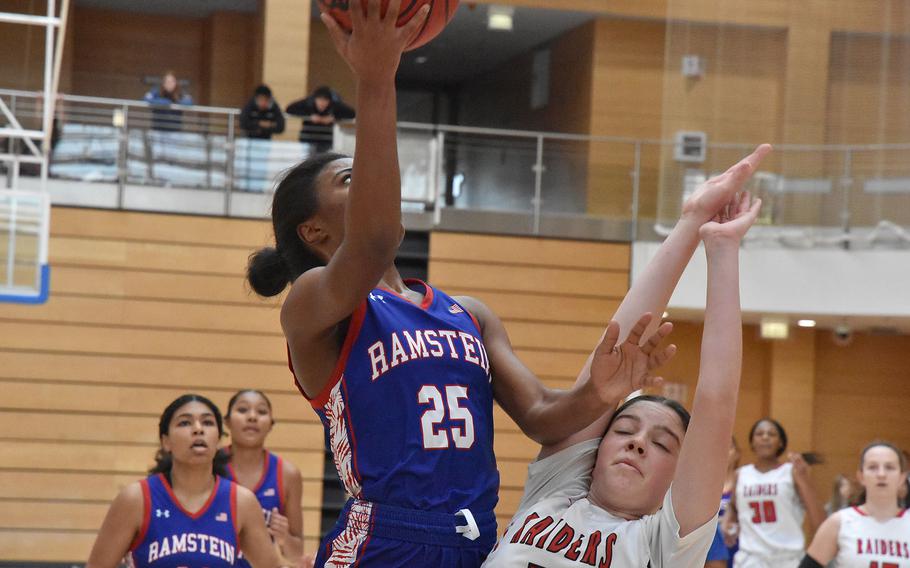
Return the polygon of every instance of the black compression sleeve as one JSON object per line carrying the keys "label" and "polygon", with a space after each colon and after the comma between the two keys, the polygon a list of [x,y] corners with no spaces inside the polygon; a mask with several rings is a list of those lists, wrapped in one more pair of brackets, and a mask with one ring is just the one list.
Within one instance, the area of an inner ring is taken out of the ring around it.
{"label": "black compression sleeve", "polygon": [[818,562],[813,558],[810,555],[806,554],[800,563],[798,568],[824,568],[824,566]]}

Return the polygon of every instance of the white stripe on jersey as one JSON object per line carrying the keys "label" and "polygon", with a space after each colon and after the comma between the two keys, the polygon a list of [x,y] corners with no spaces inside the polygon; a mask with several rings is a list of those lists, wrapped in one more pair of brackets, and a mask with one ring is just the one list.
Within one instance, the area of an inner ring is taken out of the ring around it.
{"label": "white stripe on jersey", "polygon": [[884,568],[901,568],[910,567],[910,515],[904,510],[900,515],[885,522],[881,522],[855,508],[847,508],[837,513],[840,518],[840,527],[838,535],[838,553],[832,565],[836,568],[868,568],[874,565]]}
{"label": "white stripe on jersey", "polygon": [[741,550],[762,555],[771,555],[787,552],[802,552],[805,544],[802,528],[805,511],[799,498],[793,480],[792,463],[785,463],[770,471],[761,474],[752,464],[742,467],[739,471],[736,490],[736,505],[740,530],[739,546]]}

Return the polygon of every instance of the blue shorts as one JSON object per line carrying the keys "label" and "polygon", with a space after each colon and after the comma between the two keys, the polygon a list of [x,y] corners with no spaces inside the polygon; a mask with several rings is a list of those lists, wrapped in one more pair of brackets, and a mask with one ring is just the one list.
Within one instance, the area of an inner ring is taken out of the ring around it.
{"label": "blue shorts", "polygon": [[719,524],[716,529],[715,535],[707,555],[706,561],[729,561],[730,557],[729,552],[724,542],[722,533]]}
{"label": "blue shorts", "polygon": [[476,568],[481,565],[495,544],[497,537],[495,514],[491,511],[483,513],[473,512],[474,525],[480,535],[472,541],[458,531],[468,527],[467,521],[461,516],[412,510],[351,499],[345,505],[334,528],[323,538],[314,566],[336,568],[354,566],[366,568],[377,567]]}

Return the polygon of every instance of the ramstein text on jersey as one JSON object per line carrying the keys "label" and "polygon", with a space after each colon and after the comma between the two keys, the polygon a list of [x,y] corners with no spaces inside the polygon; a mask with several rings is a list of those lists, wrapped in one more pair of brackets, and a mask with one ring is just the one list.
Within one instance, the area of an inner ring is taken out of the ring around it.
{"label": "ramstein text on jersey", "polygon": [[368,347],[372,370],[371,380],[375,381],[390,370],[401,364],[417,359],[449,357],[453,359],[462,359],[455,345],[461,345],[463,349],[463,359],[482,368],[485,372],[489,373],[489,360],[483,342],[472,335],[462,331],[448,330],[418,329],[412,333],[406,330],[392,333],[387,341],[377,341]]}
{"label": "ramstein text on jersey", "polygon": [[148,546],[148,564],[178,553],[197,553],[214,557],[233,564],[235,559],[235,546],[215,536],[199,533],[183,533],[170,535],[158,541],[150,542]]}

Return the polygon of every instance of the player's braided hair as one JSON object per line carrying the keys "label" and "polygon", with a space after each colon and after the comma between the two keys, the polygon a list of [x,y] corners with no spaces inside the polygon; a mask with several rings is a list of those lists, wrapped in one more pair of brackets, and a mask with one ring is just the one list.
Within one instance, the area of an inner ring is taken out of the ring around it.
{"label": "player's braided hair", "polygon": [[[221,413],[217,406],[209,399],[201,395],[189,393],[181,396],[170,403],[161,414],[159,421],[159,438],[168,434],[171,421],[179,408],[191,402],[199,402],[206,405],[212,412],[216,420],[219,436],[223,436],[223,421]],[[149,470],[150,474],[163,473],[168,479],[171,483],[170,475],[173,464],[173,456],[160,447],[155,456],[155,465]],[[229,473],[227,467],[229,457],[223,449],[218,449],[213,461],[213,473],[223,477],[228,477]]]}
{"label": "player's braided hair", "polygon": [[277,185],[273,199],[271,215],[276,243],[275,247],[264,247],[250,256],[247,269],[247,279],[254,291],[260,296],[267,297],[278,295],[300,275],[312,268],[324,265],[324,261],[309,248],[298,235],[297,227],[315,214],[319,207],[317,187],[317,179],[327,165],[335,161],[349,156],[330,152],[313,155],[287,171]]}

